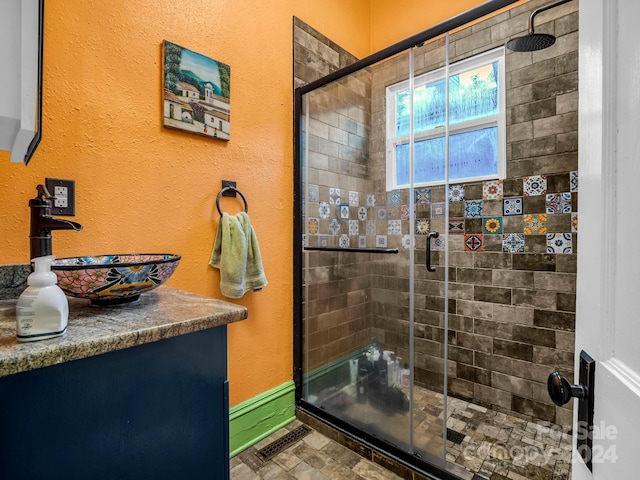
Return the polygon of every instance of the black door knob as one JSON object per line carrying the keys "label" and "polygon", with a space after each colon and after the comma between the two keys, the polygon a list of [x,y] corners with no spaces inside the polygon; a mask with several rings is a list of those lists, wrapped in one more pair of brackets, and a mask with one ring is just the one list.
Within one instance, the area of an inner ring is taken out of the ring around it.
{"label": "black door knob", "polygon": [[572,384],[564,377],[555,371],[548,376],[547,387],[550,398],[556,405],[561,406],[567,403],[572,397],[581,398],[587,398],[587,390],[585,386]]}

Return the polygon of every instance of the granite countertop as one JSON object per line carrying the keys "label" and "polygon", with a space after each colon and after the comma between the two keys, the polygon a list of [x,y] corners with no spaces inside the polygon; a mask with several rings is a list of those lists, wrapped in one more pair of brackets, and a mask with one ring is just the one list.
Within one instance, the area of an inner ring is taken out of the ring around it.
{"label": "granite countertop", "polygon": [[69,298],[69,318],[67,332],[62,336],[34,342],[19,343],[16,338],[15,300],[0,301],[0,377],[114,351],[227,324],[248,318],[246,307],[164,286],[142,295],[138,303],[114,307],[91,307],[88,300]]}

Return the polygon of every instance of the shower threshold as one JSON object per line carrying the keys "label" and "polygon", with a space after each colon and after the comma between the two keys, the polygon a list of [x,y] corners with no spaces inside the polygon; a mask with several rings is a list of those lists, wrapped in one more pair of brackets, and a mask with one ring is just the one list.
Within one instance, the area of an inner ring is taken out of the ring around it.
{"label": "shower threshold", "polygon": [[[493,410],[457,398],[449,397],[447,407],[446,469],[465,480],[496,479],[527,480],[568,480],[571,475],[571,458],[572,438],[569,433],[548,422],[527,420],[510,414]],[[398,408],[380,408],[379,404],[368,402],[356,402],[355,385],[347,385],[317,400],[316,406],[361,430],[388,441],[402,449],[409,450],[407,443],[409,420],[409,411]],[[414,385],[413,424],[413,448],[426,462],[431,458],[441,458],[443,454],[443,395]],[[407,395],[408,387],[398,387]]]}

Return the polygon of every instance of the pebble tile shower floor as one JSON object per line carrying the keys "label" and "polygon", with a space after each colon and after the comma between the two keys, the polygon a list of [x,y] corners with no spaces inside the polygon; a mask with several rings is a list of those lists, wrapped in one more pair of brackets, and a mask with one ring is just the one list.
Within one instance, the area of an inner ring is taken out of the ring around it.
{"label": "pebble tile shower floor", "polygon": [[[571,436],[545,423],[532,422],[453,398],[448,399],[448,420],[447,461],[464,469],[456,469],[455,473],[465,480],[570,480]],[[400,477],[314,430],[265,463],[257,455],[258,451],[301,425],[300,421],[296,420],[235,457],[231,459],[231,480],[287,479],[332,480],[350,479],[359,480],[396,480]],[[417,409],[416,417],[420,417],[420,410],[434,412],[442,402],[442,395],[417,387],[416,401],[422,406]]]}

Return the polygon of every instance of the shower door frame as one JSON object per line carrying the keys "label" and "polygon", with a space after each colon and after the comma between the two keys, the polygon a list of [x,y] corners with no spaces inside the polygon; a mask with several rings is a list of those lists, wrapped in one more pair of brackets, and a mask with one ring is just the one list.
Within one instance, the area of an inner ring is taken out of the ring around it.
{"label": "shower door frame", "polygon": [[293,258],[294,334],[294,366],[293,377],[295,385],[295,399],[296,409],[319,420],[340,432],[412,469],[434,478],[456,480],[456,476],[439,467],[426,462],[417,457],[338,418],[305,400],[303,394],[303,346],[304,341],[303,308],[303,263],[302,259],[304,230],[302,210],[303,181],[302,160],[302,145],[303,95],[412,48],[515,3],[520,0],[490,0],[478,6],[358,61],[350,65],[294,90],[294,163],[293,242],[294,254]]}

